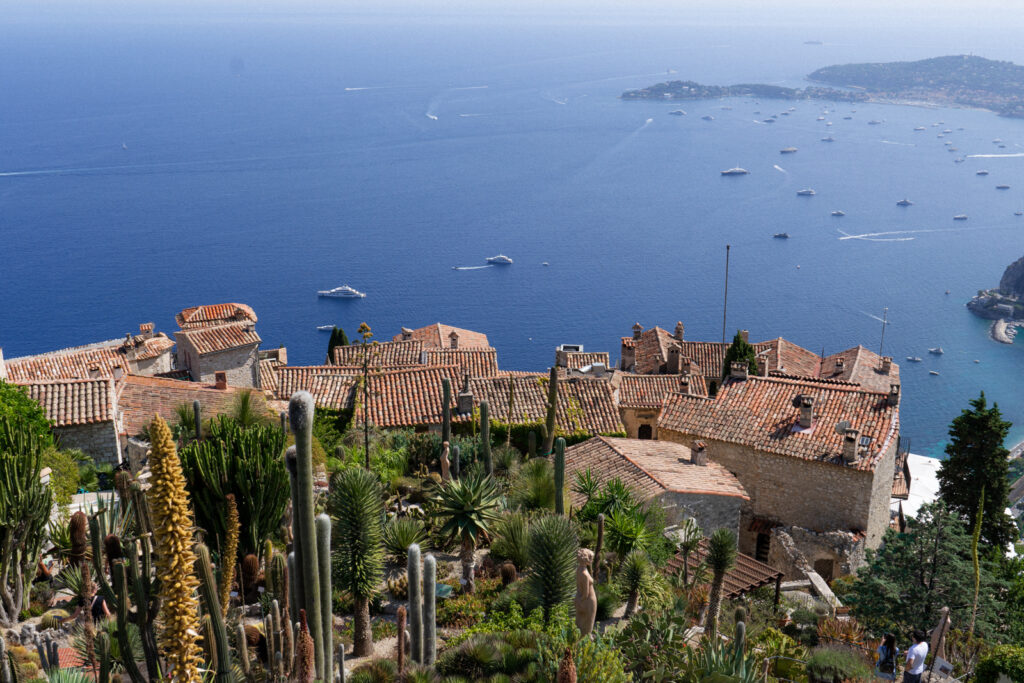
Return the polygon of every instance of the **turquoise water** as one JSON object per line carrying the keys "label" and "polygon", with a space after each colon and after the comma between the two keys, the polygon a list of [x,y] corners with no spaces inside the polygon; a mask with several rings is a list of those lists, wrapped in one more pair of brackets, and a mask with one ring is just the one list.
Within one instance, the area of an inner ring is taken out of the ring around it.
{"label": "turquoise water", "polygon": [[[824,64],[918,58],[965,51],[1024,63],[1013,25],[991,19],[955,27],[887,25],[867,17],[807,17],[713,11],[591,14],[588,19],[536,10],[490,15],[376,14],[364,8],[327,13],[266,12],[256,20],[232,12],[35,16],[26,10],[4,26],[0,47],[0,233],[4,274],[0,291],[0,344],[8,357],[119,336],[148,319],[170,332],[176,310],[199,303],[240,300],[255,306],[265,346],[287,345],[292,363],[320,363],[327,338],[315,326],[338,322],[351,334],[365,319],[382,338],[436,320],[487,332],[506,369],[538,369],[550,365],[555,344],[577,343],[618,356],[618,340],[636,322],[668,328],[683,319],[690,339],[720,339],[724,245],[732,244],[728,329],[747,328],[756,339],[780,336],[827,354],[860,343],[878,351],[883,307],[890,319],[883,350],[902,364],[904,432],[916,453],[939,454],[948,422],[982,388],[1024,432],[1024,400],[1017,388],[1024,348],[995,344],[963,304],[978,288],[996,285],[1004,267],[1024,250],[1024,157],[972,158],[954,165],[957,155],[1024,153],[1024,123],[979,111],[843,104],[817,122],[826,104],[736,100],[676,103],[619,101],[620,92],[671,77],[712,83],[763,82],[799,86],[803,75]],[[359,301],[318,300],[315,291],[347,283],[368,294]],[[459,271],[501,251],[516,260],[512,267]],[[718,172],[739,164],[752,172],[744,178],[722,178]],[[817,190],[813,198],[795,196],[805,186]],[[754,122],[779,114],[772,126]]]}

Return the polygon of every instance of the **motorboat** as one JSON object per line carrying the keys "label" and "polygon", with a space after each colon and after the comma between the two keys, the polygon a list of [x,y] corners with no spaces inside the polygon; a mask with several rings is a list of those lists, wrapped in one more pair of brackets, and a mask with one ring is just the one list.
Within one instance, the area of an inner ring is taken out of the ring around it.
{"label": "motorboat", "polygon": [[953,217],[953,220],[962,221],[968,220],[968,216],[964,214],[958,214]]}
{"label": "motorboat", "polygon": [[797,152],[799,148],[793,147],[787,147],[780,150],[780,154],[792,154]]}
{"label": "motorboat", "polygon": [[828,136],[826,137],[821,139],[822,142],[834,142],[834,138],[832,136]]}
{"label": "motorboat", "polygon": [[929,348],[928,351],[930,354],[937,355],[942,355],[944,354],[944,350],[940,347],[936,347],[934,348]]}
{"label": "motorboat", "polygon": [[677,116],[685,116],[686,112],[684,110],[680,109],[668,112],[670,115]]}
{"label": "motorboat", "polygon": [[897,202],[897,205],[900,206],[905,207],[913,205],[913,202],[908,199],[905,198]]}
{"label": "motorboat", "polygon": [[929,373],[929,375],[937,376],[940,374],[939,372],[934,370],[930,370]]}
{"label": "motorboat", "polygon": [[798,190],[796,194],[799,196],[813,196],[817,193],[812,189],[808,188],[806,189]]}
{"label": "motorboat", "polygon": [[921,126],[918,126],[914,128],[914,131],[922,131],[926,130],[925,127]]}
{"label": "motorboat", "polygon": [[952,133],[952,130],[948,129],[945,129],[941,132],[944,134],[948,134]]}
{"label": "motorboat", "polygon": [[498,254],[498,255],[486,258],[486,262],[492,264],[505,265],[509,265],[513,264],[513,260],[510,258],[502,254]]}
{"label": "motorboat", "polygon": [[846,120],[852,120],[853,117],[851,116],[844,116],[843,119]]}
{"label": "motorboat", "polygon": [[824,121],[825,119],[825,117],[824,116],[820,116],[815,120],[820,121]]}
{"label": "motorboat", "polygon": [[734,167],[720,172],[722,176],[733,176],[746,175],[750,173],[749,171],[743,168],[739,167]]}
{"label": "motorboat", "polygon": [[710,115],[705,115],[701,117],[701,119],[707,121],[713,121],[714,119],[714,117]]}
{"label": "motorboat", "polygon": [[775,122],[775,119],[771,118],[761,121],[763,122],[761,123],[771,124]]}
{"label": "motorboat", "polygon": [[787,239],[790,237],[788,233],[784,232],[779,232],[781,233],[777,233],[773,234],[773,238],[780,239]]}
{"label": "motorboat", "polygon": [[871,119],[873,120],[868,121],[868,125],[878,125],[882,124],[882,121],[874,119]]}
{"label": "motorboat", "polygon": [[908,356],[905,360],[912,362],[922,362],[922,358],[913,356]]}
{"label": "motorboat", "polygon": [[998,190],[1006,190],[1010,189],[1010,186],[1006,184],[1001,184],[996,186],[997,191]]}
{"label": "motorboat", "polygon": [[1018,210],[1014,212],[1015,217],[1016,216],[1024,216],[1024,211]]}
{"label": "motorboat", "polygon": [[835,210],[831,212],[831,216],[836,217],[838,217],[845,216],[845,212],[844,212],[840,210]]}
{"label": "motorboat", "polygon": [[980,170],[976,172],[976,175],[981,176],[985,176],[989,175],[989,171],[985,170]]}
{"label": "motorboat", "polygon": [[347,285],[343,285],[329,290],[322,290],[318,291],[318,296],[322,297],[339,298],[364,298],[366,295]]}
{"label": "motorboat", "polygon": [[333,325],[319,325],[318,327],[317,325],[317,330],[322,331],[331,331],[335,328],[334,327]]}

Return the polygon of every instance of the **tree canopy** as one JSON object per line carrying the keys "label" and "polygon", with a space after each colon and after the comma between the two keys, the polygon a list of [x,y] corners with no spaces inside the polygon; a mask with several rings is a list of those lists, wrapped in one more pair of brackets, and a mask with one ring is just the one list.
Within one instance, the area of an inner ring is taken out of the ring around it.
{"label": "tree canopy", "polygon": [[758,370],[756,359],[756,349],[743,337],[741,332],[737,331],[732,343],[726,352],[722,372],[722,377],[725,378],[730,374],[731,363],[743,361],[747,362],[750,374],[756,375]]}
{"label": "tree canopy", "polygon": [[972,520],[978,509],[983,488],[985,492],[984,515],[981,534],[984,543],[994,548],[1005,548],[1017,538],[1015,523],[1004,511],[1009,507],[1008,452],[1003,443],[1012,424],[1003,420],[997,404],[988,407],[983,391],[952,423],[949,430],[950,441],[945,450],[948,457],[940,466],[938,474],[941,496],[951,510],[964,522]]}
{"label": "tree canopy", "polygon": [[0,380],[0,418],[18,419],[25,423],[28,427],[39,439],[43,446],[53,446],[53,440],[50,421],[46,417],[45,411],[39,403],[30,398],[26,389],[20,386]]}

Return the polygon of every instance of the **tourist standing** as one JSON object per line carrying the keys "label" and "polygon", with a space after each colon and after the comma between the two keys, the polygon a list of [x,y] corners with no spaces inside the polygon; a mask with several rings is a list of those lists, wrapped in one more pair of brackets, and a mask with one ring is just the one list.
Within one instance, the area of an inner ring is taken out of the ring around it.
{"label": "tourist standing", "polygon": [[883,641],[877,649],[878,658],[876,666],[876,676],[881,679],[891,681],[895,681],[896,671],[896,664],[899,652],[895,642],[895,636],[888,632],[884,637]]}
{"label": "tourist standing", "polygon": [[927,636],[922,630],[915,630],[913,633],[914,645],[908,649],[906,656],[906,666],[903,678],[903,683],[920,683],[922,675],[925,669],[925,661],[928,651]]}

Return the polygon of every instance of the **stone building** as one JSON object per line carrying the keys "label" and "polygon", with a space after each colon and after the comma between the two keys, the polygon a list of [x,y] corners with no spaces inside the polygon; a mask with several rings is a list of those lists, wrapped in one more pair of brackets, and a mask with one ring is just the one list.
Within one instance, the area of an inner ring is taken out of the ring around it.
{"label": "stone building", "polygon": [[674,393],[680,393],[707,396],[707,389],[703,376],[697,374],[665,375],[640,375],[618,372],[610,380],[621,419],[629,437],[640,439],[658,439],[657,424],[665,398]]}
{"label": "stone building", "polygon": [[486,334],[481,333],[440,323],[436,323],[421,328],[413,329],[403,327],[401,333],[393,337],[392,341],[418,341],[426,349],[439,348],[489,348],[490,345]]}
{"label": "stone building", "polygon": [[246,321],[219,325],[196,326],[176,332],[178,361],[181,366],[188,369],[190,380],[210,385],[215,382],[217,371],[226,373],[228,385],[255,388],[260,388],[259,345],[262,340],[256,332],[253,321]]}
{"label": "stone building", "polygon": [[221,304],[205,305],[187,308],[176,314],[176,319],[179,329],[184,330],[238,323],[250,323],[255,324],[258,320],[254,310],[246,304],[234,303],[225,303]]}
{"label": "stone building", "polygon": [[739,538],[741,551],[768,561],[791,577],[812,568],[827,579],[854,571],[863,560],[864,549],[877,548],[889,523],[889,509],[899,437],[899,386],[893,383],[888,392],[871,391],[852,383],[826,380],[747,376],[745,364],[735,364],[732,375],[712,399],[676,393],[667,398],[658,423],[658,437],[692,447],[698,441],[704,441],[710,458],[736,475],[751,499],[744,509]]}
{"label": "stone building", "polygon": [[[567,481],[571,483],[576,475],[589,470],[594,479],[604,484],[617,478],[644,501],[656,500],[666,513],[666,530],[670,529],[693,517],[706,536],[719,528],[729,528],[735,532],[739,530],[741,505],[750,500],[738,479],[720,464],[708,460],[704,451],[692,452],[690,448],[676,443],[598,436],[567,448],[565,452]],[[573,505],[580,508],[586,501],[580,493],[572,492]]]}
{"label": "stone building", "polygon": [[42,406],[48,419],[53,423],[53,433],[60,447],[64,449],[78,449],[90,456],[97,462],[116,465],[121,462],[120,425],[117,388],[112,378],[74,379],[37,380],[23,385],[31,398]]}

